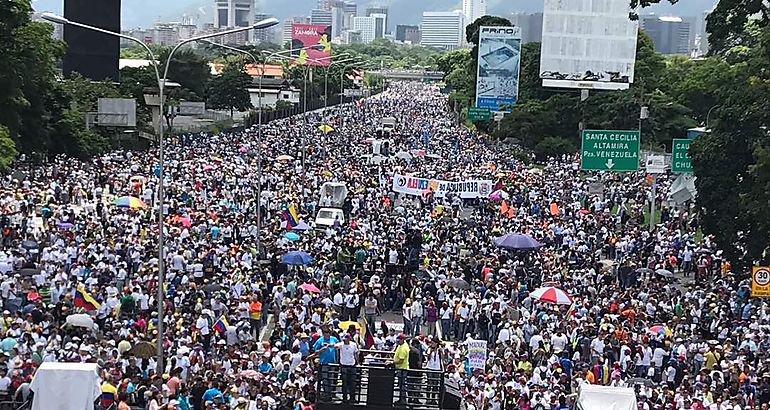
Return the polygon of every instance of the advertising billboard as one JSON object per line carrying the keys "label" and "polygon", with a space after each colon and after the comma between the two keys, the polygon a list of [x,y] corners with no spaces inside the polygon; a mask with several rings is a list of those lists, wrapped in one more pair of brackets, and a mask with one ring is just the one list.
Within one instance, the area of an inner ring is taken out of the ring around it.
{"label": "advertising billboard", "polygon": [[476,107],[488,109],[492,111],[511,111],[507,108],[516,103],[518,95],[521,48],[521,36],[520,27],[507,27],[481,26],[479,35],[476,93]]}
{"label": "advertising billboard", "polygon": [[298,24],[296,23],[292,25],[292,45],[291,49],[296,51],[292,53],[293,60],[292,64],[298,65],[321,66],[329,66],[331,63],[331,26],[304,24]]}
{"label": "advertising billboard", "polygon": [[634,67],[636,52],[638,21],[629,20],[630,9],[628,0],[545,0],[544,7],[540,75],[545,87],[555,87],[614,90],[627,89],[634,79]]}

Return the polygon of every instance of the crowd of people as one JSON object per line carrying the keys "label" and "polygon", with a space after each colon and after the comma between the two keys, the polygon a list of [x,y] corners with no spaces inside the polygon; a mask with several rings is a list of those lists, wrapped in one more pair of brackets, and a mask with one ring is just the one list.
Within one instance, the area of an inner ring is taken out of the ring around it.
{"label": "crowd of people", "polygon": [[[699,234],[697,216],[664,200],[670,179],[658,177],[660,221],[652,232],[646,228],[644,207],[650,205],[650,182],[643,173],[607,173],[586,178],[574,157],[553,158],[541,164],[528,164],[507,145],[458,125],[438,87],[422,84],[394,82],[378,96],[282,120],[240,132],[172,137],[166,144],[164,204],[158,202],[157,152],[114,152],[88,162],[61,157],[46,165],[22,165],[2,178],[0,196],[0,291],[3,312],[0,321],[0,394],[12,401],[29,398],[29,382],[41,362],[98,362],[104,382],[99,406],[120,409],[311,409],[320,401],[357,401],[356,367],[379,365],[396,369],[397,405],[440,404],[435,376],[456,389],[463,409],[567,409],[584,383],[635,388],[640,410],[666,409],[765,410],[770,402],[770,307],[749,295],[748,283],[721,257],[716,238]],[[394,173],[448,181],[490,180],[495,194],[468,198],[426,190],[415,196],[392,191]],[[314,224],[316,212],[330,202],[319,193],[325,182],[345,183],[344,217],[324,226]],[[525,250],[501,249],[493,241],[506,233],[527,234],[543,246]],[[555,286],[571,297],[571,304],[550,304],[530,295],[541,286]],[[158,283],[158,206],[164,214],[166,282]],[[158,287],[164,295],[162,368],[156,361]],[[467,347],[475,340],[487,341],[485,364],[470,366]],[[424,381],[408,372],[425,368],[428,393],[415,393],[409,388]],[[385,117],[397,119],[392,132],[381,129]],[[375,141],[388,141],[380,155],[371,155]],[[589,194],[589,185],[602,182],[603,194]],[[94,326],[69,319],[89,314]],[[127,196],[139,199],[125,203],[112,201]]]}

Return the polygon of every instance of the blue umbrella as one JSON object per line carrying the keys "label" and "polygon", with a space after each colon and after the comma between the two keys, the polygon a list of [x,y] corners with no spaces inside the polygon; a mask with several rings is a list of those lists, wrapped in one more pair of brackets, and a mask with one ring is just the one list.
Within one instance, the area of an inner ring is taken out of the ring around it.
{"label": "blue umbrella", "polygon": [[284,235],[284,236],[287,240],[291,241],[295,241],[300,239],[300,236],[297,234],[293,232],[289,232]]}
{"label": "blue umbrella", "polygon": [[509,233],[494,240],[495,245],[503,249],[518,250],[538,250],[543,245],[527,234],[519,234]]}
{"label": "blue umbrella", "polygon": [[69,229],[73,227],[74,226],[72,223],[66,222],[61,222],[56,225],[56,226],[61,229]]}
{"label": "blue umbrella", "polygon": [[310,230],[311,228],[308,224],[303,221],[300,221],[298,225],[294,227],[292,227],[292,230],[303,231]]}
{"label": "blue umbrella", "polygon": [[282,262],[291,265],[307,265],[314,259],[310,255],[303,251],[294,251],[286,253],[282,257]]}

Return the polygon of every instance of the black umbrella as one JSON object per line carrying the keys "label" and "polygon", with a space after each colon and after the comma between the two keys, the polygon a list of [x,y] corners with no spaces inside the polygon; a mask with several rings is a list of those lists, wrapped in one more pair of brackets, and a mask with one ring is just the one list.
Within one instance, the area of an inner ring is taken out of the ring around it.
{"label": "black umbrella", "polygon": [[204,286],[203,285],[202,290],[205,292],[216,292],[221,290],[222,288],[222,286],[218,284],[209,284]]}
{"label": "black umbrella", "polygon": [[21,269],[17,272],[20,276],[25,277],[31,277],[40,274],[41,270],[40,269],[32,268],[23,268],[25,269]]}
{"label": "black umbrella", "polygon": [[451,279],[446,283],[450,286],[457,289],[461,289],[463,290],[470,289],[470,284],[466,281],[464,279],[458,278],[454,278],[456,279]]}

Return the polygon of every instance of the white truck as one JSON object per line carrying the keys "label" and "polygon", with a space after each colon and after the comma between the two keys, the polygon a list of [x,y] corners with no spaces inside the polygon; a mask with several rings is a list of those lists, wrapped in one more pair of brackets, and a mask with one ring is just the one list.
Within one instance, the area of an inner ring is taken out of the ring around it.
{"label": "white truck", "polygon": [[320,192],[319,208],[316,215],[315,222],[316,228],[322,228],[334,225],[337,220],[341,226],[345,223],[345,215],[343,210],[343,206],[347,197],[348,191],[346,184],[339,182],[327,182],[322,185]]}

